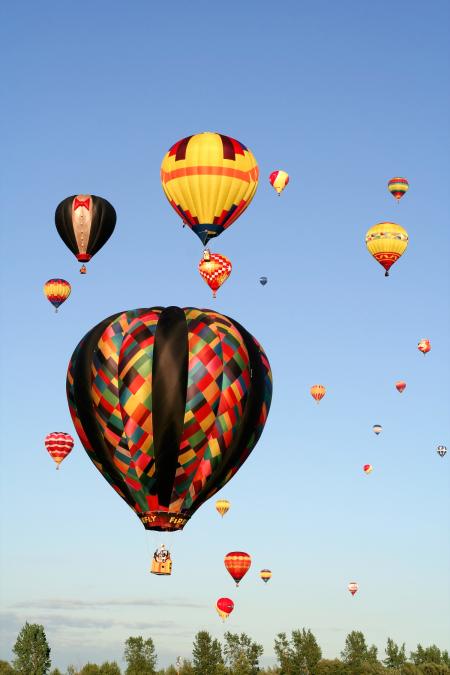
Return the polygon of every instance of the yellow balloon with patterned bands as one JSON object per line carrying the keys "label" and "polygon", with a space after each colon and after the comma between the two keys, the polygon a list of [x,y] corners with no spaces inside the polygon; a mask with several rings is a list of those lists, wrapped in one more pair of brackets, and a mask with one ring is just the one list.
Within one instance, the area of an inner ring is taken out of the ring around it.
{"label": "yellow balloon with patterned bands", "polygon": [[365,240],[367,248],[371,254],[385,269],[385,276],[389,276],[389,269],[402,255],[407,247],[409,238],[408,234],[404,228],[396,223],[388,222],[382,222],[372,227],[367,231]]}
{"label": "yellow balloon with patterned bands", "polygon": [[215,505],[216,509],[222,518],[226,513],[227,513],[230,507],[230,503],[228,500],[224,499],[218,499]]}
{"label": "yellow balloon with patterned bands", "polygon": [[161,166],[161,180],[163,189],[172,207],[201,240],[204,245],[211,239],[219,235],[233,223],[249,205],[257,189],[259,173],[257,162],[250,150],[239,141],[219,133],[204,132],[185,138],[173,145],[163,159]]}

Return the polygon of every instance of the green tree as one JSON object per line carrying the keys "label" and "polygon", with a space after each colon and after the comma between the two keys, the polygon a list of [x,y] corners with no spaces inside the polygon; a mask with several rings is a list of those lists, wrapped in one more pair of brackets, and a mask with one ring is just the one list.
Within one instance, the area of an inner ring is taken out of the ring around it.
{"label": "green tree", "polygon": [[353,631],[346,637],[345,647],[341,654],[344,663],[350,666],[353,674],[357,675],[361,672],[362,664],[366,663],[377,664],[377,649],[375,645],[373,645],[369,648],[366,643],[363,633],[359,631]]}
{"label": "green tree", "polygon": [[2,660],[0,660],[0,675],[12,675],[16,672],[12,666],[6,661]]}
{"label": "green tree", "polygon": [[96,664],[90,663],[86,663],[81,669],[78,674],[79,675],[99,675],[100,671],[100,667]]}
{"label": "green tree", "polygon": [[442,655],[440,649],[436,645],[432,645],[428,647],[424,648],[418,643],[416,652],[411,652],[411,659],[415,665],[434,663],[439,664],[442,662]]}
{"label": "green tree", "polygon": [[321,650],[313,633],[308,629],[303,628],[302,630],[294,630],[291,634],[291,640],[289,641],[284,633],[280,633],[275,640],[274,650],[279,662],[281,670],[281,675],[302,674],[315,675],[317,671],[317,667],[322,655]]}
{"label": "green tree", "polygon": [[256,675],[259,671],[259,660],[263,653],[263,647],[255,642],[248,636],[245,633],[237,634],[226,632],[224,636],[225,643],[224,648],[224,652],[225,660],[233,674],[234,675]]}
{"label": "green tree", "polygon": [[195,672],[192,663],[188,660],[183,660],[181,665],[179,669],[179,674],[177,675],[195,675]]}
{"label": "green tree", "polygon": [[326,659],[322,659],[317,665],[317,675],[350,675],[350,671],[346,665],[341,661],[337,659],[330,660]]}
{"label": "green tree", "polygon": [[388,638],[387,643],[385,650],[386,656],[387,658],[383,660],[384,665],[388,668],[398,668],[405,664],[406,662],[405,644],[404,642],[400,648],[391,638]]}
{"label": "green tree", "polygon": [[16,656],[13,662],[14,669],[21,675],[46,675],[51,668],[50,649],[48,644],[43,626],[38,624],[29,624],[27,621],[18,635],[13,651]]}
{"label": "green tree", "polygon": [[115,662],[105,662],[100,666],[99,675],[121,675],[121,672],[119,667],[117,663]]}
{"label": "green tree", "polygon": [[61,671],[57,668],[53,669],[50,673],[50,675],[62,675]]}
{"label": "green tree", "polygon": [[424,663],[419,666],[422,675],[448,675],[450,672],[450,670],[446,664],[441,663],[441,664],[433,662]]}
{"label": "green tree", "polygon": [[192,663],[194,675],[221,675],[225,672],[224,667],[221,645],[217,639],[212,639],[211,635],[206,631],[199,631],[195,637],[193,647],[193,659]]}
{"label": "green tree", "polygon": [[127,664],[126,675],[156,675],[156,665],[157,657],[153,640],[149,637],[145,642],[142,636],[136,637],[129,637],[125,643],[124,658]]}
{"label": "green tree", "polygon": [[405,663],[399,670],[400,675],[422,675],[421,671],[419,667],[413,664],[409,663]]}

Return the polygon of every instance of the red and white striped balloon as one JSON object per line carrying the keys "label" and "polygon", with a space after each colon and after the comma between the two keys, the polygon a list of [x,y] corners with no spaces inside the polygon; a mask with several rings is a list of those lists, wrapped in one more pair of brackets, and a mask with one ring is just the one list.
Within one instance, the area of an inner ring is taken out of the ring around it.
{"label": "red and white striped balloon", "polygon": [[56,469],[59,469],[59,465],[70,453],[74,445],[74,439],[69,434],[62,432],[52,432],[45,437],[45,446],[50,455],[57,465]]}

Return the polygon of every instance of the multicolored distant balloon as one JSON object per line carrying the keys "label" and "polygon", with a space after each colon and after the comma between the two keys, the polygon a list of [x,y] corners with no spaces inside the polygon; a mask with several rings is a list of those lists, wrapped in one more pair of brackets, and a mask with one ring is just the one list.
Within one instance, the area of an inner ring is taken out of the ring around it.
{"label": "multicolored distant balloon", "polygon": [[392,179],[388,183],[388,190],[394,197],[398,202],[409,189],[409,185],[408,180],[404,178],[397,177]]}
{"label": "multicolored distant balloon", "polygon": [[437,453],[440,457],[444,457],[446,455],[447,451],[447,447],[443,445],[439,445],[437,448]]}
{"label": "multicolored distant balloon", "polygon": [[373,466],[370,464],[366,464],[363,466],[363,470],[365,474],[368,474],[372,472],[373,470]]}
{"label": "multicolored distant balloon", "polygon": [[398,381],[395,383],[396,389],[397,389],[399,393],[404,393],[402,392],[406,389],[406,385],[407,386],[405,381]]}
{"label": "multicolored distant balloon", "polygon": [[397,224],[389,222],[382,222],[372,227],[367,231],[365,239],[367,248],[371,254],[385,269],[385,276],[389,276],[389,269],[402,255],[406,249],[408,244],[408,235],[405,229]]}
{"label": "multicolored distant balloon", "polygon": [[262,569],[259,574],[261,579],[266,583],[270,580],[272,576],[272,572],[271,571],[267,569]]}
{"label": "multicolored distant balloon", "polygon": [[163,159],[161,166],[161,183],[169,203],[182,219],[200,239],[205,246],[210,239],[219,235],[233,223],[249,205],[257,189],[259,172],[256,159],[248,148],[238,141],[222,134],[206,132],[186,137],[173,145]]}
{"label": "multicolored distant balloon", "polygon": [[230,552],[225,556],[224,561],[225,567],[236,583],[237,587],[247,572],[251,565],[251,556],[244,552]]}
{"label": "multicolored distant balloon", "polygon": [[69,282],[63,279],[55,278],[47,281],[43,286],[44,295],[55,308],[55,312],[57,312],[59,307],[65,302],[70,295],[71,291],[71,286]]}
{"label": "multicolored distant balloon", "polygon": [[223,622],[226,620],[234,609],[234,604],[232,600],[228,598],[222,597],[224,598],[219,598],[216,604],[216,610]]}
{"label": "multicolored distant balloon", "polygon": [[232,265],[230,260],[221,254],[213,253],[206,249],[198,266],[198,269],[201,276],[213,292],[213,298],[216,298],[216,292],[227,279],[230,275],[232,270]]}
{"label": "multicolored distant balloon", "polygon": [[[68,197],[59,204],[55,213],[55,222],[58,233],[66,245],[75,255],[79,262],[86,263],[103,247],[113,233],[116,222],[116,213],[114,208],[106,199],[93,195],[80,194]],[[86,268],[84,264],[80,270],[81,274],[86,274]]]}
{"label": "multicolored distant balloon", "polygon": [[216,312],[192,308],[154,307],[115,314],[98,324],[82,339],[71,358],[67,379],[67,394],[73,422],[88,455],[103,476],[139,517],[147,530],[180,531],[198,508],[226,484],[240,468],[255,446],[263,430],[270,406],[272,389],[270,365],[261,346],[239,323]]}
{"label": "multicolored distant balloon", "polygon": [[356,582],[350,582],[348,585],[348,589],[350,593],[354,596],[358,590],[358,583]]}
{"label": "multicolored distant balloon", "polygon": [[260,277],[259,281],[262,286],[265,286],[267,284],[268,280],[268,278],[264,276],[263,276],[261,277]]}
{"label": "multicolored distant balloon", "polygon": [[48,452],[56,464],[57,464],[56,469],[58,469],[61,462],[69,455],[73,448],[74,444],[74,440],[71,435],[64,432],[52,432],[45,437],[44,443]]}
{"label": "multicolored distant balloon", "polygon": [[228,511],[230,507],[230,502],[224,499],[220,499],[216,501],[215,507],[218,512],[222,518]]}
{"label": "multicolored distant balloon", "polygon": [[322,385],[313,385],[310,390],[311,396],[315,399],[318,404],[325,395],[326,391],[326,388]]}
{"label": "multicolored distant balloon", "polygon": [[422,352],[424,355],[428,353],[431,349],[431,344],[429,339],[421,339],[418,344],[418,350]]}
{"label": "multicolored distant balloon", "polygon": [[269,181],[280,197],[282,192],[289,182],[289,176],[286,171],[280,170],[276,170],[271,173],[269,177]]}
{"label": "multicolored distant balloon", "polygon": [[382,426],[378,424],[374,424],[372,428],[375,434],[378,435],[380,434],[382,430]]}

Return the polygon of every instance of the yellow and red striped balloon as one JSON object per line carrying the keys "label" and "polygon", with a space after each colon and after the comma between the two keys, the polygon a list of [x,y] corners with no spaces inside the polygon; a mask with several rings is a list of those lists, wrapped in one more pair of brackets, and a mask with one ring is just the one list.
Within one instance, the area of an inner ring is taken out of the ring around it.
{"label": "yellow and red striped balloon", "polygon": [[203,257],[199,263],[198,268],[200,274],[204,280],[213,292],[213,298],[215,298],[217,291],[230,275],[232,270],[232,266],[231,262],[227,257],[220,254],[208,252],[207,248],[204,252]]}
{"label": "yellow and red striped balloon", "polygon": [[398,202],[409,189],[409,184],[406,178],[396,177],[391,179],[388,183],[388,189],[397,201]]}
{"label": "yellow and red striped balloon", "polygon": [[259,173],[256,159],[248,148],[237,140],[219,133],[206,132],[184,138],[173,145],[163,159],[161,166],[161,181],[163,189],[169,202],[185,223],[189,226],[205,245],[210,239],[219,235],[233,223],[249,205],[257,189]]}
{"label": "yellow and red striped balloon", "polygon": [[272,576],[272,572],[268,569],[262,569],[259,574],[261,579],[266,583],[270,580]]}
{"label": "yellow and red striped balloon", "polygon": [[363,466],[363,470],[365,474],[368,474],[372,472],[373,470],[373,466],[370,464],[366,464]]}
{"label": "yellow and red striped balloon", "polygon": [[69,455],[73,448],[74,444],[74,440],[71,435],[64,432],[52,432],[45,437],[44,443],[48,452],[57,465],[58,470],[61,462]]}
{"label": "yellow and red striped balloon", "polygon": [[288,184],[289,182],[289,177],[288,173],[282,170],[276,170],[271,173],[269,177],[269,181],[278,194],[279,197],[281,193]]}
{"label": "yellow and red striped balloon", "polygon": [[228,511],[230,507],[230,503],[228,500],[222,499],[218,499],[216,502],[215,507],[218,512],[222,518]]}
{"label": "yellow and red striped balloon", "polygon": [[318,404],[325,395],[326,391],[326,388],[322,385],[313,385],[310,390],[311,396],[315,399]]}
{"label": "yellow and red striped balloon", "polygon": [[251,557],[248,553],[236,551],[237,552],[231,552],[226,555],[224,559],[224,563],[227,570],[235,581],[237,586],[247,572],[251,565]]}
{"label": "yellow and red striped balloon", "polygon": [[44,295],[55,308],[55,312],[57,312],[60,305],[64,303],[70,295],[71,291],[71,286],[69,282],[63,279],[55,278],[47,281],[43,286]]}

